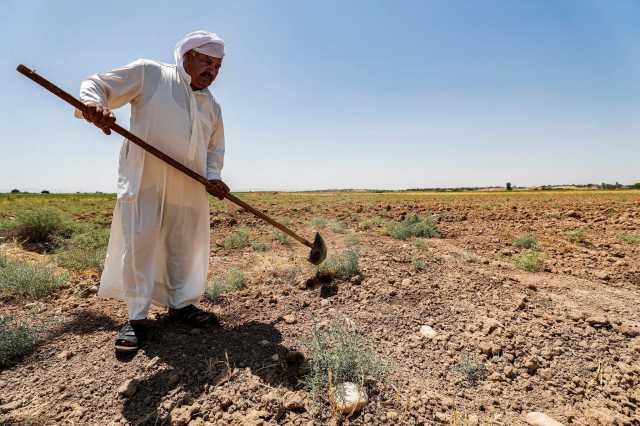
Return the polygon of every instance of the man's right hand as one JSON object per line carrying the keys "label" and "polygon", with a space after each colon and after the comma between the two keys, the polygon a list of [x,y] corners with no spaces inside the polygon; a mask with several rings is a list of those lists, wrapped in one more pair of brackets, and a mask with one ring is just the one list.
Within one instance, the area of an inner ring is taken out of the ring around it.
{"label": "man's right hand", "polygon": [[83,112],[83,117],[88,121],[92,123],[101,129],[107,135],[111,134],[110,127],[115,123],[116,119],[114,114],[107,107],[103,107],[99,105],[87,104],[87,108]]}

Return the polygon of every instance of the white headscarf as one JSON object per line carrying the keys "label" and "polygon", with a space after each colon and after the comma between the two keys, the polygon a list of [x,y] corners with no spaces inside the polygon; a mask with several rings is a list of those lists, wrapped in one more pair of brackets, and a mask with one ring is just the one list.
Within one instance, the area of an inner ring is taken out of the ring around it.
{"label": "white headscarf", "polygon": [[191,136],[189,146],[189,159],[193,160],[195,156],[197,144],[201,137],[202,130],[199,124],[198,111],[196,100],[196,93],[200,94],[204,93],[208,94],[208,90],[204,90],[195,92],[190,88],[191,78],[184,68],[183,62],[184,54],[193,49],[196,49],[202,53],[219,58],[224,58],[224,41],[214,33],[206,31],[200,30],[189,33],[184,36],[177,44],[174,53],[177,68],[180,78],[184,85],[189,98],[190,110],[190,117],[192,125]]}

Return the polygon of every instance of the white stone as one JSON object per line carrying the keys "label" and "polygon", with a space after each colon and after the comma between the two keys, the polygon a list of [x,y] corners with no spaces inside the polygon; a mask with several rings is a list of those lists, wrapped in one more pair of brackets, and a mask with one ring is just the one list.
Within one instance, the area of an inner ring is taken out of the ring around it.
{"label": "white stone", "polygon": [[424,337],[428,339],[434,339],[437,334],[435,330],[431,327],[427,325],[424,325],[420,327],[420,334]]}
{"label": "white stone", "polygon": [[358,412],[367,404],[367,394],[363,388],[351,382],[344,382],[335,386],[331,395],[330,396],[336,410],[345,415],[350,415]]}
{"label": "white stone", "polygon": [[541,412],[530,412],[526,415],[525,419],[528,424],[534,426],[564,426],[563,424]]}

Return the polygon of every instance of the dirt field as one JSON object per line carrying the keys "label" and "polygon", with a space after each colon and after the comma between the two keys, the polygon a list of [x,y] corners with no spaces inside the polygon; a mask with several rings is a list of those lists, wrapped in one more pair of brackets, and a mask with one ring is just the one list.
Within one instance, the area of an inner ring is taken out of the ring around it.
{"label": "dirt field", "polygon": [[[312,238],[314,217],[330,222],[321,231],[333,255],[350,246],[359,253],[359,276],[321,283],[313,279],[315,270],[304,261],[309,250],[292,242],[288,246],[274,239],[271,229],[249,214],[212,200],[210,272],[212,279],[235,267],[247,276],[247,288],[224,294],[218,302],[203,301],[203,307],[221,317],[223,329],[190,329],[166,321],[160,309],[153,309],[154,325],[145,346],[132,359],[115,359],[112,338],[127,317],[124,303],[95,297],[98,272],[72,273],[66,287],[41,300],[9,298],[1,301],[2,314],[47,323],[47,332],[35,349],[0,372],[0,424],[172,424],[176,425],[235,424],[381,424],[522,425],[530,412],[542,412],[565,425],[640,425],[640,246],[620,237],[640,232],[640,191],[535,192],[450,193],[288,193],[242,194],[242,198],[269,214],[290,220],[291,227]],[[337,319],[352,325],[389,366],[387,378],[370,386],[369,402],[361,413],[349,419],[337,417],[325,406],[315,404],[298,381],[303,369],[295,355],[315,322],[321,325]],[[76,221],[109,225],[113,196],[12,196],[0,196],[0,218],[9,219],[16,209],[28,204],[45,203],[68,211]],[[399,221],[413,213],[436,216],[439,238],[398,240],[384,234],[384,222]],[[529,250],[514,245],[514,239],[529,232],[535,236],[544,263],[541,272],[526,272],[513,262]],[[251,239],[264,242],[264,248],[224,249],[224,238],[242,226],[250,231]],[[0,242],[8,256],[46,261],[50,256],[31,253],[7,237]],[[487,372],[473,383],[464,371],[482,366]],[[426,338],[419,331],[426,324],[436,332]]]}

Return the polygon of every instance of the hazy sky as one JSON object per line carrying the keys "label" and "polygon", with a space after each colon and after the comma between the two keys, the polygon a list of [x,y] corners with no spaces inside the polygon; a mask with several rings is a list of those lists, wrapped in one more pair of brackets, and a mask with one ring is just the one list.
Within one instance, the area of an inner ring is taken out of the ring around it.
{"label": "hazy sky", "polygon": [[[397,188],[502,185],[508,180],[519,186],[561,183],[640,182],[640,1],[541,0],[463,1],[200,1],[196,2],[126,1],[10,1],[2,1],[0,73],[0,190],[114,191],[120,136],[107,136],[72,115],[71,108],[15,72],[15,65],[24,63],[76,95],[82,78],[144,57],[172,63],[174,45],[182,35],[196,29],[209,29],[225,39],[227,53],[221,73],[212,90],[224,110],[227,150],[223,178],[236,190],[350,188]],[[128,124],[128,109],[116,112],[121,124]]]}

